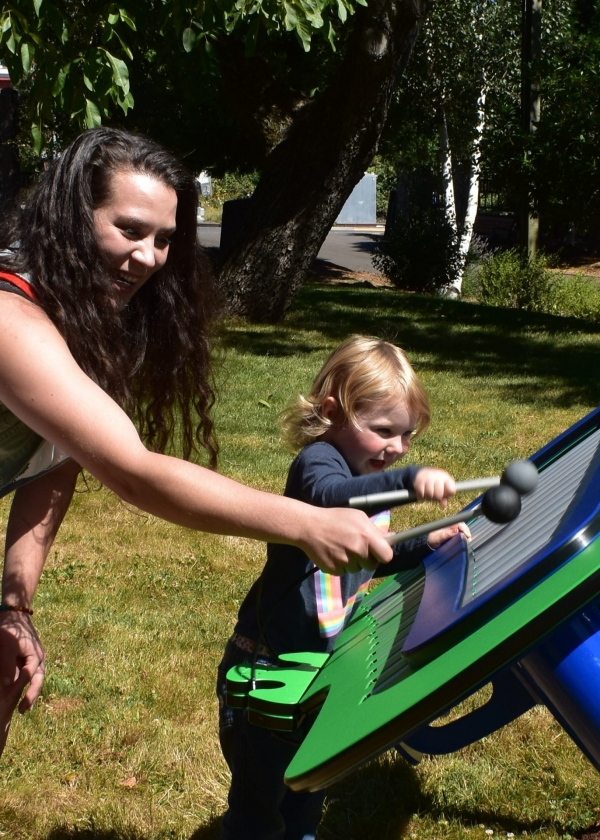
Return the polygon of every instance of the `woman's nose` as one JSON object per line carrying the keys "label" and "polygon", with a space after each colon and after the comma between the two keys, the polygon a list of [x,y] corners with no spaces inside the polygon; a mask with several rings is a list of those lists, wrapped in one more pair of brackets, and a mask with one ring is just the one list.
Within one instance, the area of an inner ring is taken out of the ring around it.
{"label": "woman's nose", "polygon": [[137,262],[150,268],[155,266],[156,259],[154,245],[154,243],[148,240],[144,240],[139,243],[132,255]]}

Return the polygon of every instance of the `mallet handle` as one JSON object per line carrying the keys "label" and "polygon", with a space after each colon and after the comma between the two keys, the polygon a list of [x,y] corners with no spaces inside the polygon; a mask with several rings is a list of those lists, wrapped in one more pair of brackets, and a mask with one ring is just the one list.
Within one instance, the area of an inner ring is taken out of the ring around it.
{"label": "mallet handle", "polygon": [[[386,504],[390,506],[396,506],[411,502],[417,501],[414,491],[404,490],[382,492],[349,498],[348,504],[352,508],[362,509],[381,504]],[[500,484],[500,477],[485,477],[461,481],[457,482],[457,492],[467,492],[475,490],[485,490]]]}
{"label": "mallet handle", "polygon": [[388,534],[384,537],[390,545],[394,545],[436,530],[462,522],[470,520],[482,515],[481,504],[470,509],[438,520],[423,524],[407,530],[395,533]]}

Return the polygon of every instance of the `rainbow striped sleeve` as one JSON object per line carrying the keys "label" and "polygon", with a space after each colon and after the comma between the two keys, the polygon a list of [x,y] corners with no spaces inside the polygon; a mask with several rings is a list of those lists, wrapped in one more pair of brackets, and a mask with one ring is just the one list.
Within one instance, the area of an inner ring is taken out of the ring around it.
{"label": "rainbow striped sleeve", "polygon": [[[342,630],[347,619],[356,605],[360,602],[370,582],[369,579],[360,585],[356,593],[350,597],[344,605],[341,589],[340,577],[327,574],[319,570],[314,576],[315,586],[315,592],[320,638],[330,638],[335,636]],[[390,524],[390,511],[386,510],[370,518],[378,527],[387,532]]]}

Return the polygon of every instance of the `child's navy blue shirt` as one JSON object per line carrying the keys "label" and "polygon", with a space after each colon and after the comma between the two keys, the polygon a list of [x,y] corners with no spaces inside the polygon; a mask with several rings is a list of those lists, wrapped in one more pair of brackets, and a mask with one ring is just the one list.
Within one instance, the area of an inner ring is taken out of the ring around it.
{"label": "child's navy blue shirt", "polygon": [[[364,571],[339,577],[325,574],[318,570],[300,584],[295,583],[315,566],[298,547],[269,543],[267,549],[267,561],[259,578],[253,585],[241,606],[235,631],[242,636],[267,646],[276,654],[302,651],[331,652],[337,636],[357,605],[372,577],[386,576],[416,565],[431,551],[426,536],[395,546],[392,562],[379,566],[376,572]],[[371,493],[413,488],[413,481],[420,467],[409,467],[356,476],[338,450],[326,442],[318,441],[303,448],[291,465],[284,495],[321,507],[346,507],[350,498]],[[370,514],[379,512],[374,508]]]}

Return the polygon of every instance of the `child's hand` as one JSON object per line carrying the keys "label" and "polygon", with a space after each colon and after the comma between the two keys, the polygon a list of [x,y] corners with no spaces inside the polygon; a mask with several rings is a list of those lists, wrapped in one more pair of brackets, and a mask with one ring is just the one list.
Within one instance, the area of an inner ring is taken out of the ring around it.
{"label": "child's hand", "polygon": [[428,536],[427,541],[430,548],[435,549],[460,532],[469,540],[471,539],[471,533],[466,523],[461,522],[461,523],[431,532]]}
{"label": "child's hand", "polygon": [[426,467],[419,470],[415,478],[413,488],[418,500],[428,499],[427,500],[439,501],[441,507],[446,508],[448,498],[456,493],[456,483],[453,477],[446,471],[434,468]]}

